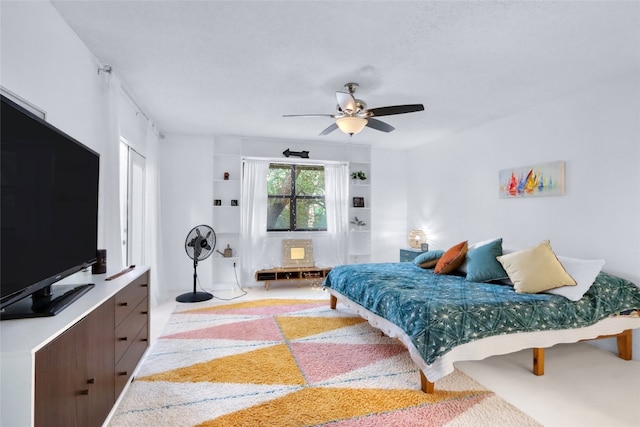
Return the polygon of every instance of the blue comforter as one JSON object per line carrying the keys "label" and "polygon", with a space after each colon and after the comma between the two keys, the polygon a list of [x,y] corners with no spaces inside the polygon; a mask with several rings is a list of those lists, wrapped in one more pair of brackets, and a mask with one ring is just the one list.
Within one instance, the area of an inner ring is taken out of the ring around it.
{"label": "blue comforter", "polygon": [[428,365],[454,347],[484,337],[512,333],[577,328],[591,325],[604,318],[623,311],[640,308],[640,290],[633,283],[618,277],[601,272],[590,289],[580,301],[575,302],[558,295],[516,293],[512,286],[486,283],[471,282],[460,276],[434,274],[433,270],[423,269],[410,262],[397,263],[343,265],[334,267],[325,280],[323,285],[335,290],[352,301],[401,328],[409,337]]}

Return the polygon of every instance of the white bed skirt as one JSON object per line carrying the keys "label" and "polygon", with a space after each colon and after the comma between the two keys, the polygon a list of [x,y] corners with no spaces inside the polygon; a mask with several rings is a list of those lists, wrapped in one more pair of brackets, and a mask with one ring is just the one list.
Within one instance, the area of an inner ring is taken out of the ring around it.
{"label": "white bed skirt", "polygon": [[584,328],[518,333],[493,336],[476,340],[453,348],[430,365],[426,364],[406,333],[396,325],[364,308],[336,291],[327,287],[327,291],[337,298],[339,302],[365,319],[373,326],[392,338],[400,340],[407,348],[412,359],[423,372],[430,382],[435,382],[454,371],[454,363],[458,361],[481,360],[490,356],[511,353],[529,348],[547,348],[560,343],[571,343],[596,338],[600,336],[618,334],[628,329],[634,329],[640,327],[640,318],[630,317],[610,317]]}

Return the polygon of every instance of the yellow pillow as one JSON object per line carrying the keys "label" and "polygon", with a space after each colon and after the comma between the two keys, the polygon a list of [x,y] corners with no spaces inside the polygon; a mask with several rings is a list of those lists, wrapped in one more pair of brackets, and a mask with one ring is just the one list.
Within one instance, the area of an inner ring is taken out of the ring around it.
{"label": "yellow pillow", "polygon": [[563,286],[575,286],[576,282],[566,271],[552,250],[549,241],[547,240],[532,248],[519,251],[497,257],[497,260],[501,263],[514,285],[516,292],[521,293],[536,293]]}

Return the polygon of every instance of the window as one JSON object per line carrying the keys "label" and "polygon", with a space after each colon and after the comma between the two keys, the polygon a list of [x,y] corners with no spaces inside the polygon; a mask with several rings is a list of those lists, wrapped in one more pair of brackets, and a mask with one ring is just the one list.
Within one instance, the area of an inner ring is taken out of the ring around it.
{"label": "window", "polygon": [[315,165],[287,164],[270,164],[267,179],[268,204],[267,209],[267,231],[327,231],[325,200],[325,186],[324,167]]}

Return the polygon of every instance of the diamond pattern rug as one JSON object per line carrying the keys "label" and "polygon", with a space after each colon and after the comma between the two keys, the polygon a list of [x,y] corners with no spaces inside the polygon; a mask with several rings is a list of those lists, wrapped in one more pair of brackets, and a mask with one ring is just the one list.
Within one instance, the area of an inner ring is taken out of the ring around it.
{"label": "diamond pattern rug", "polygon": [[225,304],[215,303],[196,309],[181,304],[171,317],[162,336],[153,346],[111,420],[110,426],[332,426],[340,427],[365,426],[539,426],[534,420],[457,370],[437,383],[435,394],[421,393],[419,373],[402,344],[385,336],[351,311],[339,305],[337,310],[329,309],[328,300],[266,299],[262,300]]}

